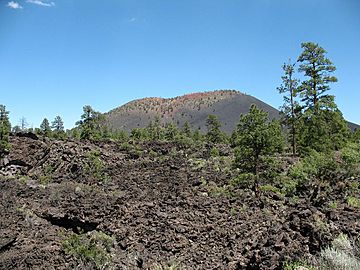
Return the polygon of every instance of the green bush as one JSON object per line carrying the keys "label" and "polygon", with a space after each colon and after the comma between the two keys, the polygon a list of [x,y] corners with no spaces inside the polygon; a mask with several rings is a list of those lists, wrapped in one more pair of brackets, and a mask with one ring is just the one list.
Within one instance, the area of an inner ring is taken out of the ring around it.
{"label": "green bush", "polygon": [[298,185],[298,182],[290,177],[285,175],[280,175],[279,178],[279,185],[281,188],[281,192],[282,194],[287,196],[291,196],[295,195],[296,189]]}
{"label": "green bush", "polygon": [[75,234],[68,237],[63,243],[63,248],[66,253],[74,256],[80,260],[86,267],[100,269],[106,269],[111,262],[111,249],[114,243],[114,239],[104,233],[100,232],[91,232],[93,233],[79,235]]}
{"label": "green bush", "polygon": [[350,196],[348,197],[347,198],[347,203],[348,205],[353,207],[356,208],[360,208],[360,199],[355,197]]}
{"label": "green bush", "polygon": [[301,184],[302,183],[311,181],[316,180],[321,180],[330,181],[336,178],[336,174],[339,167],[336,161],[335,162],[334,154],[315,152],[317,151],[311,150],[309,155],[304,158],[299,162],[292,167],[289,171],[289,175],[292,179],[297,181]]}
{"label": "green bush", "polygon": [[212,147],[211,151],[210,149],[210,154],[212,157],[216,157],[220,156],[219,150],[215,147]]}
{"label": "green bush", "polygon": [[87,158],[85,168],[85,172],[91,175],[92,176],[101,183],[106,184],[107,184],[110,179],[108,175],[105,171],[105,166],[103,162],[100,157],[101,155],[99,151],[89,151],[86,156]]}
{"label": "green bush", "polygon": [[188,137],[182,134],[178,134],[173,140],[173,142],[177,143],[179,146],[190,147],[188,148],[193,147],[194,143],[194,140],[190,137]]}
{"label": "green bush", "polygon": [[344,147],[341,151],[342,167],[345,171],[346,176],[350,177],[352,176],[356,176],[360,174],[360,144],[356,143],[351,143]]}
{"label": "green bush", "polygon": [[267,192],[271,192],[279,194],[281,194],[281,190],[278,188],[274,186],[267,184],[266,185],[262,185],[258,188],[262,191]]}
{"label": "green bush", "polygon": [[230,180],[230,185],[235,186],[242,188],[250,188],[254,183],[256,178],[254,174],[250,173],[242,173]]}
{"label": "green bush", "polygon": [[281,171],[281,164],[277,158],[272,156],[265,156],[260,160],[262,161],[261,168],[261,172],[259,172],[260,180],[264,181],[267,183],[274,183],[279,179]]}
{"label": "green bush", "polygon": [[294,262],[285,262],[283,268],[285,270],[295,270],[302,269],[303,266],[303,269],[314,270],[316,269],[310,266],[305,262],[300,261],[296,261]]}

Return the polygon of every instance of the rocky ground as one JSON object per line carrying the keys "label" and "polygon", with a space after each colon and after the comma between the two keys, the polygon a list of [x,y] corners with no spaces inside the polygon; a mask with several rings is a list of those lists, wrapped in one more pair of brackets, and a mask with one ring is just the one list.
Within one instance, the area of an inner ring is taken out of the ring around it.
{"label": "rocky ground", "polygon": [[[304,191],[302,196],[287,198],[270,191],[263,192],[258,199],[249,189],[234,189],[230,192],[224,187],[235,174],[230,167],[231,158],[229,149],[221,149],[222,157],[211,157],[207,148],[190,148],[168,143],[152,143],[136,145],[113,142],[89,143],[70,141],[57,141],[26,134],[11,138],[12,149],[10,154],[0,162],[0,269],[161,269],[168,264],[178,265],[180,269],[282,269],[283,262],[310,258],[341,232],[356,238],[360,231],[360,208],[350,207],[346,202],[347,183],[338,183],[328,194],[315,203],[309,200],[309,191]],[[92,248],[104,255],[100,257],[77,246]],[[337,202],[336,207],[329,207],[333,201]]]}

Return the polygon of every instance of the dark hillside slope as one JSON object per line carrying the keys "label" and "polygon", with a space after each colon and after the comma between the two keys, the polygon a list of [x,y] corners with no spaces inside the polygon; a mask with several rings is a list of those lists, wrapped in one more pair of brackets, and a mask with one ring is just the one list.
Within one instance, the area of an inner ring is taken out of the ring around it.
{"label": "dark hillside slope", "polygon": [[[237,125],[240,115],[248,112],[251,105],[254,104],[268,113],[270,119],[279,118],[279,111],[273,107],[254,97],[234,90],[220,90],[216,91],[195,93],[168,99],[160,98],[146,98],[132,101],[105,114],[108,126],[113,130],[121,129],[130,132],[133,128],[145,127],[158,116],[161,123],[164,124],[170,122],[176,123],[179,127],[183,126],[185,122],[189,122],[193,129],[199,128],[202,132],[206,130],[206,120],[209,114],[217,115],[222,124],[222,130],[227,133],[231,133]],[[350,129],[360,128],[360,126],[349,122]]]}
{"label": "dark hillside slope", "polygon": [[209,114],[213,114],[218,116],[223,125],[222,129],[227,133],[231,133],[239,120],[240,114],[248,112],[251,105],[254,104],[268,112],[271,119],[279,117],[279,113],[276,109],[256,98],[240,92],[232,90],[220,90],[211,92],[195,93],[169,99],[157,98],[146,98],[130,102],[105,114],[107,119],[108,125],[113,129],[122,129],[130,132],[134,128],[147,126],[153,120],[158,116],[160,119],[161,123],[173,122],[182,127],[185,122],[189,122],[192,128],[199,128],[204,132],[206,128],[206,119]]}

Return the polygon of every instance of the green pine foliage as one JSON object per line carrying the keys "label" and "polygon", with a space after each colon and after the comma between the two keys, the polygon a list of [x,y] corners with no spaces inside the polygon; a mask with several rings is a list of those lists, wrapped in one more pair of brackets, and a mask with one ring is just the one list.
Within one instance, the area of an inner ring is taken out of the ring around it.
{"label": "green pine foliage", "polygon": [[359,143],[360,143],[360,129],[356,129],[353,133],[352,131],[351,137],[352,138],[350,138],[352,142]]}
{"label": "green pine foliage", "polygon": [[[326,57],[326,52],[320,45],[310,42],[306,42],[301,44],[303,51],[297,60],[299,64],[298,70],[305,79],[299,84],[298,80],[294,78],[295,64],[284,64],[283,68],[286,75],[282,76],[283,83],[278,89],[280,93],[285,94],[284,99],[284,104],[281,109],[284,121],[290,136],[292,151],[294,155],[298,152],[301,154],[306,154],[313,150],[324,152],[341,149],[346,143],[350,135],[350,131],[347,124],[335,102],[335,97],[329,93],[330,89],[330,83],[336,82],[337,78],[331,74],[337,69],[330,60]],[[300,100],[296,100],[299,94]]]}
{"label": "green pine foliage", "polygon": [[165,131],[164,133],[164,129],[161,125],[159,116],[158,118],[157,116],[154,121],[151,121],[147,127],[148,133],[150,140],[157,141],[164,139]]}
{"label": "green pine foliage", "polygon": [[267,113],[263,111],[256,106],[252,105],[248,114],[240,116],[240,120],[234,135],[235,155],[235,160],[234,165],[243,173],[252,175],[255,181],[254,183],[256,187],[258,186],[260,169],[266,162],[266,158],[278,152],[282,151],[284,144],[284,138],[283,138],[280,125],[278,121],[273,121],[269,122]]}
{"label": "green pine foliage", "polygon": [[47,118],[44,118],[44,119],[41,124],[40,127],[40,133],[45,136],[50,137],[51,137],[52,130],[51,129],[50,124]]}
{"label": "green pine foliage", "polygon": [[213,115],[209,115],[206,121],[207,132],[206,136],[207,140],[208,141],[212,143],[222,143],[226,142],[226,135],[220,130],[221,126],[221,124],[217,116]]}
{"label": "green pine foliage", "polygon": [[60,116],[56,116],[54,120],[51,125],[53,133],[53,137],[57,139],[65,139],[66,135],[66,134],[64,130],[64,123],[61,117]]}
{"label": "green pine foliage", "polygon": [[329,84],[337,81],[336,77],[331,74],[337,69],[330,60],[325,56],[326,51],[317,44],[310,42],[302,43],[303,52],[297,60],[300,64],[299,71],[308,79],[303,81],[298,89],[302,99],[304,112],[302,118],[302,125],[300,142],[303,152],[312,149],[319,151],[337,150],[343,147],[349,136],[349,130],[346,122],[337,106],[333,95],[327,94],[330,89]]}
{"label": "green pine foliage", "polygon": [[350,131],[341,113],[338,109],[333,110],[321,110],[316,114],[311,110],[305,111],[301,119],[301,122],[299,136],[299,142],[301,149],[302,154],[307,153],[312,149],[317,151],[324,152],[341,149],[346,143],[350,135]]}
{"label": "green pine foliage", "polygon": [[342,166],[345,176],[350,177],[358,177],[360,174],[360,143],[356,143],[350,142],[340,151],[341,154]]}
{"label": "green pine foliage", "polygon": [[337,82],[337,78],[331,75],[336,69],[332,62],[324,55],[327,53],[320,45],[310,42],[301,43],[303,50],[297,61],[300,63],[299,72],[303,72],[303,76],[308,77],[308,80],[303,81],[299,89],[302,100],[305,104],[305,108],[314,110],[316,112],[323,108],[332,108],[335,106],[333,96],[326,93],[330,90],[329,83]]}
{"label": "green pine foliage", "polygon": [[204,136],[200,131],[199,129],[195,129],[193,133],[192,132],[192,137],[195,142],[200,142],[204,140]]}
{"label": "green pine foliage", "polygon": [[184,124],[182,129],[181,132],[183,135],[189,138],[191,138],[192,134],[191,136],[191,128],[189,122],[186,121]]}
{"label": "green pine foliage", "polygon": [[315,182],[319,180],[328,182],[334,180],[339,167],[339,166],[335,159],[334,153],[324,153],[311,150],[306,157],[305,157],[299,162],[294,165],[289,171],[289,176],[293,179],[297,181],[298,185],[305,184],[311,182]]}
{"label": "green pine foliage", "polygon": [[0,105],[0,157],[10,149],[9,137],[11,130],[11,125],[9,119],[9,113],[4,105]]}
{"label": "green pine foliage", "polygon": [[147,128],[134,128],[136,129],[132,129],[130,136],[131,139],[138,141],[142,141],[149,140],[149,138],[150,136]]}
{"label": "green pine foliage", "polygon": [[98,140],[102,138],[109,138],[110,136],[108,131],[104,126],[103,124],[104,120],[104,116],[100,113],[94,110],[91,106],[87,105],[83,107],[83,113],[81,116],[81,120],[76,123],[77,127],[80,131],[80,139],[85,140]]}
{"label": "green pine foliage", "polygon": [[295,65],[289,61],[289,63],[283,65],[284,74],[282,77],[283,82],[279,88],[278,86],[278,90],[280,94],[284,94],[283,98],[284,100],[284,104],[280,109],[281,111],[282,121],[289,129],[289,141],[291,142],[292,150],[293,155],[295,156],[297,152],[297,136],[299,123],[299,119],[301,111],[301,107],[297,100],[297,91],[299,80],[294,78]]}
{"label": "green pine foliage", "polygon": [[180,132],[177,126],[173,123],[168,123],[165,125],[164,134],[164,138],[168,141],[173,141],[180,136]]}

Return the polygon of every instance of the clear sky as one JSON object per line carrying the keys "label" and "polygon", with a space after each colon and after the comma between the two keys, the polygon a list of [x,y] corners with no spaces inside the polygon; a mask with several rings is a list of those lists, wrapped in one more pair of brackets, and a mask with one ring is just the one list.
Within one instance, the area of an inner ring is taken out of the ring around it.
{"label": "clear sky", "polygon": [[24,116],[29,124],[37,127],[45,116],[52,121],[57,114],[63,117],[67,128],[72,127],[82,114],[82,106],[88,104],[98,111],[106,112],[133,99],[152,96],[171,97],[193,92],[221,89],[237,89],[259,98],[277,108],[281,105],[282,99],[275,88],[281,83],[281,66],[289,58],[296,60],[301,51],[300,44],[306,41],[317,42],[328,51],[328,57],[336,64],[339,82],[332,85],[332,91],[340,108],[348,120],[360,123],[360,91],[358,80],[360,76],[360,0],[102,0],[0,0],[0,104],[5,104],[10,112],[13,125],[18,124],[20,118]]}

